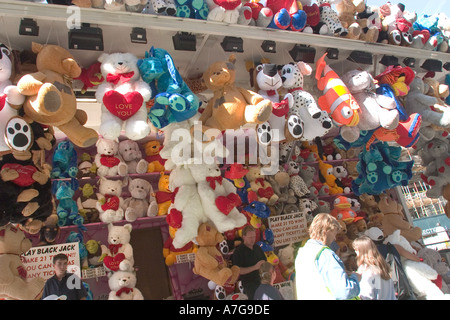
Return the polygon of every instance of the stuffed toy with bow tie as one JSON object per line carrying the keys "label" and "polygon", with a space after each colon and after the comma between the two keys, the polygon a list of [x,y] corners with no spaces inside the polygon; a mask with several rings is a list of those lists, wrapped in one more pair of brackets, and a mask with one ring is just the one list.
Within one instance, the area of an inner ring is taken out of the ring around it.
{"label": "stuffed toy with bow tie", "polygon": [[48,44],[44,45],[33,42],[32,47],[33,52],[37,53],[36,60],[36,65],[38,72],[27,74],[21,77],[17,84],[17,88],[20,93],[26,97],[23,107],[24,112],[28,122],[34,121],[43,125],[56,127],[66,135],[71,142],[80,147],[84,148],[94,145],[98,139],[98,133],[93,129],[84,126],[87,121],[87,113],[77,107],[76,97],[72,88],[72,80],[81,75],[81,69],[70,52],[60,46]]}
{"label": "stuffed toy with bow tie", "polygon": [[138,65],[138,58],[130,53],[116,53],[108,54],[104,53],[97,59],[101,64],[100,69],[105,81],[99,85],[96,91],[96,99],[101,105],[101,124],[99,130],[100,135],[107,139],[113,140],[118,138],[121,134],[122,127],[124,127],[125,135],[128,139],[137,140],[144,138],[150,133],[151,129],[148,123],[146,104],[150,99],[152,95],[152,91],[148,84],[141,80]]}
{"label": "stuffed toy with bow tie", "polygon": [[133,248],[130,243],[132,229],[132,225],[128,223],[122,226],[116,226],[109,222],[108,227],[108,237],[107,235],[108,246],[104,245],[101,245],[102,253],[104,256],[103,263],[106,270],[112,272],[133,270],[134,264],[134,259]]}

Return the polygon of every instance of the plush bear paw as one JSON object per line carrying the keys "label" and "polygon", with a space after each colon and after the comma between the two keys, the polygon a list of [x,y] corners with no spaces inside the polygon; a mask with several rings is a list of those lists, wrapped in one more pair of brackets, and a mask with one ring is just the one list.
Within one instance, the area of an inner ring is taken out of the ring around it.
{"label": "plush bear paw", "polygon": [[99,132],[102,137],[109,140],[114,140],[120,136],[122,127],[120,123],[114,122],[105,122],[100,125]]}
{"label": "plush bear paw", "polygon": [[27,217],[31,215],[39,208],[39,204],[36,202],[29,202],[22,211],[22,215],[25,217]]}
{"label": "plush bear paw", "polygon": [[168,125],[170,122],[166,115],[166,109],[164,105],[156,104],[154,105],[153,105],[148,114],[148,117],[154,127],[160,129]]}
{"label": "plush bear paw", "polygon": [[304,132],[304,124],[301,118],[295,115],[291,115],[288,119],[287,124],[289,133],[296,139],[298,139],[302,137]]}
{"label": "plush bear paw", "polygon": [[39,195],[39,191],[35,189],[29,189],[22,191],[17,198],[17,202],[28,202]]}
{"label": "plush bear paw", "polygon": [[208,3],[204,3],[201,8],[196,11],[195,15],[195,19],[203,20],[207,20],[207,19],[209,12],[209,8],[207,4]]}
{"label": "plush bear paw", "polygon": [[268,145],[272,140],[272,130],[270,124],[271,123],[265,122],[262,124],[257,126],[257,130],[258,140],[260,144],[264,145]]}
{"label": "plush bear paw", "polygon": [[36,105],[39,106],[39,110],[35,110],[44,115],[51,115],[58,111],[62,107],[63,99],[60,92],[53,84],[49,83],[44,83],[40,89],[37,96],[36,101]]}
{"label": "plush bear paw", "polygon": [[177,9],[176,15],[177,17],[186,18],[190,18],[191,16],[191,8],[189,6],[185,5],[180,5],[182,6],[178,6]]}

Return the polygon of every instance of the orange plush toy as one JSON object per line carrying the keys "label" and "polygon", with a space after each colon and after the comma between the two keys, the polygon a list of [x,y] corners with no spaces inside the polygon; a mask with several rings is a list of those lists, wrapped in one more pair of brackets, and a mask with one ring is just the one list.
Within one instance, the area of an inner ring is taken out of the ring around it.
{"label": "orange plush toy", "polygon": [[164,165],[166,160],[161,157],[160,155],[160,151],[163,147],[160,142],[156,140],[152,140],[147,142],[144,147],[145,152],[146,156],[145,159],[148,163],[147,173],[156,172],[160,172],[165,171],[165,169]]}
{"label": "orange plush toy", "polygon": [[163,172],[161,172],[160,177],[158,184],[158,191],[154,194],[158,207],[158,216],[165,215],[168,213],[168,209],[172,203],[175,196],[175,193],[170,190],[169,187],[169,176],[171,175],[167,175]]}
{"label": "orange plush toy", "polygon": [[327,163],[325,163],[321,160],[320,159],[318,160],[319,164],[319,176],[320,182],[329,187],[329,193],[332,194],[336,194],[343,193],[343,188],[338,186],[336,182],[337,178],[333,175],[333,166]]}
{"label": "orange plush toy", "polygon": [[176,228],[169,226],[169,236],[164,244],[163,251],[163,255],[165,259],[165,265],[169,266],[173,265],[177,260],[177,256],[184,254],[194,253],[198,250],[198,246],[191,241],[181,248],[178,249],[173,246],[173,239],[177,230]]}
{"label": "orange plush toy", "polygon": [[327,65],[324,59],[327,54],[325,53],[316,63],[316,74],[317,86],[319,90],[323,91],[323,95],[319,97],[318,104],[321,109],[327,111],[331,117],[338,126],[356,126],[359,122],[359,118],[360,106],[336,72]]}

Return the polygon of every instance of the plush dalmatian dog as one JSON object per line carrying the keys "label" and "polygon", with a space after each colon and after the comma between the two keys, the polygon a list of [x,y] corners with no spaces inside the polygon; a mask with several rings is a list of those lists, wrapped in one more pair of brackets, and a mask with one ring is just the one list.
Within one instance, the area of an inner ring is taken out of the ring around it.
{"label": "plush dalmatian dog", "polygon": [[[148,3],[147,7],[148,7],[152,6],[151,7],[156,14],[166,14],[169,16],[175,16],[177,11],[176,5],[174,0],[149,0]],[[150,11],[146,8],[145,10]]]}
{"label": "plush dalmatian dog", "polygon": [[320,22],[324,23],[328,28],[329,35],[335,35],[339,36],[344,37],[348,34],[348,30],[343,27],[341,23],[337,13],[330,5],[338,3],[343,0],[317,0],[320,10]]}
{"label": "plush dalmatian dog", "polygon": [[290,177],[289,187],[293,190],[295,195],[297,198],[301,198],[310,194],[310,190],[304,181],[299,174],[300,169],[300,165],[297,162],[293,161],[289,161],[287,171],[289,173]]}
{"label": "plush dalmatian dog", "polygon": [[318,207],[317,203],[310,199],[304,198],[299,200],[299,210],[300,212],[304,212],[306,215],[306,219],[308,223],[312,222],[312,221],[314,217],[314,213],[313,215],[314,210],[318,208]]}
{"label": "plush dalmatian dog", "polygon": [[292,96],[288,96],[289,102],[289,111],[287,115],[287,123],[285,132],[287,141],[297,140],[301,138],[305,140],[312,141],[317,137],[321,137],[327,133],[332,127],[332,121],[327,112],[320,109],[317,104],[314,98],[310,93],[303,90],[303,75],[310,75],[313,69],[306,63],[301,61],[284,65],[281,72],[281,76],[284,88],[288,89]]}

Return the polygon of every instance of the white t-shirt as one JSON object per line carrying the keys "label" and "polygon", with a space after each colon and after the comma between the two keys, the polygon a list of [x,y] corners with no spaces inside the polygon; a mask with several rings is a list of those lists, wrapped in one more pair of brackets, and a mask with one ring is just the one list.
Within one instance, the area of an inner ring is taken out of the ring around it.
{"label": "white t-shirt", "polygon": [[361,274],[360,289],[360,298],[363,300],[396,300],[393,282],[392,279],[386,280],[382,279],[378,270],[374,266],[361,265],[356,272]]}

